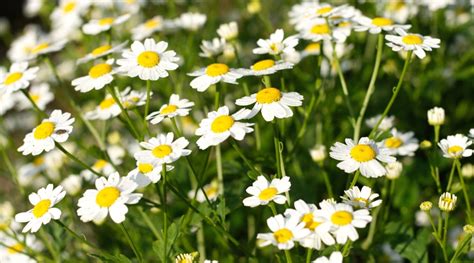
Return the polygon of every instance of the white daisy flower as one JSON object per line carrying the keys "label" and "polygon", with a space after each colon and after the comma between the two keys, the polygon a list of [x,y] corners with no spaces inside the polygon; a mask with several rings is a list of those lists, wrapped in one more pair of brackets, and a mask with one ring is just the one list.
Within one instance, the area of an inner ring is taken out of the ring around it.
{"label": "white daisy flower", "polygon": [[175,259],[175,263],[193,263],[194,259],[198,256],[198,252],[194,252],[192,253],[186,253],[178,254]]}
{"label": "white daisy flower", "polygon": [[335,244],[335,240],[329,232],[331,226],[327,224],[322,224],[322,222],[316,220],[320,212],[320,210],[313,204],[308,204],[302,200],[297,200],[294,204],[295,209],[287,209],[285,212],[285,217],[294,217],[299,218],[299,221],[305,223],[305,227],[311,231],[309,235],[298,242],[304,247],[320,250],[323,243],[329,246]]}
{"label": "white daisy flower", "polygon": [[236,100],[236,104],[240,106],[246,106],[254,104],[254,106],[246,118],[251,118],[261,111],[264,119],[268,122],[273,121],[274,118],[288,118],[293,116],[293,112],[289,107],[296,107],[302,105],[303,96],[296,92],[282,92],[278,89],[273,87],[267,87],[262,89],[257,93]]}
{"label": "white daisy flower", "polygon": [[414,136],[414,132],[408,132],[404,133],[400,132],[395,128],[392,128],[391,133],[392,137],[386,139],[379,144],[384,145],[389,151],[389,155],[410,156],[414,156],[414,152],[419,148],[418,140]]}
{"label": "white daisy flower", "polygon": [[301,57],[303,58],[309,56],[320,55],[321,53],[321,43],[319,42],[313,42],[309,44],[301,51]]}
{"label": "white daisy flower", "polygon": [[393,180],[399,178],[402,172],[403,168],[403,166],[401,162],[395,161],[396,162],[388,163],[385,166],[387,173],[386,175],[388,179]]}
{"label": "white daisy flower", "polygon": [[[139,158],[136,163],[136,168],[128,173],[127,177],[133,181],[138,184],[137,188],[142,188],[152,183],[157,183],[161,179],[161,175],[163,164],[153,158],[147,157]],[[171,171],[174,167],[170,165],[166,165],[166,171]]]}
{"label": "white daisy flower", "polygon": [[209,112],[206,118],[200,121],[199,128],[195,130],[195,135],[201,136],[196,142],[200,150],[204,150],[211,146],[215,146],[223,142],[230,136],[237,140],[243,140],[245,134],[253,131],[252,123],[244,123],[238,121],[245,118],[248,114],[248,110],[241,110],[231,115],[229,113],[229,108],[226,106],[222,106],[216,111]]}
{"label": "white daisy flower", "polygon": [[38,241],[34,235],[29,234],[25,234],[22,238],[23,242],[20,242],[16,239],[3,234],[0,236],[0,240],[7,246],[0,246],[0,258],[2,261],[2,263],[34,263],[39,262],[26,254],[24,254],[32,250],[35,251],[43,251],[44,247],[41,242]]}
{"label": "white daisy flower", "polygon": [[[382,121],[379,126],[378,129],[382,131],[385,131],[391,129],[394,125],[395,120],[395,116],[386,116]],[[374,128],[377,123],[381,117],[381,114],[376,115],[376,116],[366,119],[365,124],[370,128]]]}
{"label": "white daisy flower", "polygon": [[213,38],[211,41],[203,40],[201,45],[200,46],[202,52],[198,53],[200,57],[212,58],[218,56],[223,53],[225,48],[226,48],[226,40],[222,38]]}
{"label": "white daisy flower", "polygon": [[66,193],[60,185],[55,188],[51,183],[47,187],[39,189],[37,193],[33,193],[28,196],[30,202],[34,207],[26,212],[19,213],[15,215],[15,221],[21,223],[28,222],[25,226],[22,231],[24,233],[29,231],[33,233],[38,231],[41,226],[49,223],[52,220],[50,219],[57,220],[61,217],[61,209],[53,207],[58,203],[64,198]]}
{"label": "white daisy flower", "polygon": [[260,175],[255,182],[251,186],[246,189],[246,192],[251,195],[251,196],[244,199],[243,202],[244,206],[252,207],[256,207],[260,205],[266,205],[272,201],[278,204],[284,204],[287,199],[284,194],[290,190],[291,185],[290,178],[286,176],[280,179],[275,177],[270,183],[263,175]]}
{"label": "white daisy flower", "polygon": [[365,16],[359,16],[354,19],[354,21],[358,23],[359,25],[354,26],[354,30],[357,31],[369,31],[369,33],[374,34],[378,34],[382,32],[382,30],[387,32],[392,31],[397,28],[400,28],[404,30],[408,30],[412,26],[410,25],[405,25],[395,24],[394,21],[388,18],[382,17],[376,17],[372,19]]}
{"label": "white daisy flower", "polygon": [[374,178],[382,176],[386,174],[386,170],[380,162],[388,163],[396,161],[395,157],[390,156],[390,150],[384,147],[378,147],[374,141],[366,137],[361,137],[356,145],[352,139],[345,139],[345,144],[337,142],[330,149],[330,156],[334,159],[340,161],[337,166],[340,169],[347,173],[352,173],[359,169],[363,176],[370,178]]}
{"label": "white daisy flower", "polygon": [[18,96],[14,93],[1,93],[0,91],[0,116],[3,116],[4,114],[15,106],[16,102],[15,98],[19,97],[23,97],[24,99],[24,96]]}
{"label": "white daisy flower", "polygon": [[309,150],[309,152],[313,161],[316,162],[321,162],[325,160],[327,156],[327,152],[326,147],[325,145],[317,144],[313,147],[313,148]]}
{"label": "white daisy flower", "polygon": [[324,222],[321,224],[327,224],[331,226],[331,231],[336,238],[336,242],[339,244],[345,244],[349,238],[352,241],[358,240],[359,236],[356,228],[365,228],[368,223],[372,221],[372,218],[369,214],[369,210],[365,209],[361,209],[354,211],[353,207],[349,205],[341,203],[333,204],[325,203],[321,205],[321,209],[319,221],[320,220]]}
{"label": "white daisy flower", "polygon": [[130,14],[126,14],[119,16],[116,18],[112,17],[108,17],[100,19],[93,19],[91,20],[87,23],[82,26],[82,29],[85,34],[90,35],[96,35],[102,32],[108,31],[109,30],[113,27],[121,24],[125,22],[130,18]]}
{"label": "white daisy flower", "polygon": [[141,40],[145,38],[150,37],[154,32],[161,31],[164,27],[164,22],[162,17],[160,16],[154,16],[153,18],[149,19],[148,20],[132,29],[132,39],[135,40]]}
{"label": "white daisy flower", "polygon": [[473,150],[468,148],[473,142],[467,137],[461,134],[457,134],[455,135],[451,135],[446,138],[441,140],[437,145],[442,149],[444,158],[448,158],[455,159],[465,157],[469,157],[473,154]]}
{"label": "white daisy flower", "polygon": [[82,177],[79,175],[71,174],[73,175],[70,175],[63,180],[62,180],[60,184],[65,190],[69,195],[74,196],[79,193],[79,192],[82,188]]}
{"label": "white daisy flower", "polygon": [[31,81],[34,80],[39,69],[38,67],[34,67],[28,68],[28,62],[20,62],[18,63],[14,63],[11,65],[8,73],[5,73],[0,76],[0,93],[6,93],[10,94],[21,89],[25,89],[29,86]]}
{"label": "white daisy flower", "polygon": [[284,218],[281,214],[267,219],[267,224],[272,233],[259,233],[256,238],[261,241],[259,244],[261,246],[266,246],[272,244],[277,247],[281,250],[288,250],[293,248],[295,244],[295,241],[298,241],[310,234],[310,230],[304,227],[305,223],[299,221],[297,217]]}
{"label": "white daisy flower", "polygon": [[100,223],[104,221],[109,213],[111,218],[116,224],[123,222],[128,211],[127,205],[138,203],[142,196],[142,194],[136,193],[132,193],[137,187],[138,185],[127,177],[120,177],[118,173],[113,173],[108,178],[102,177],[98,178],[95,182],[96,189],[88,189],[78,201],[78,208],[77,212],[80,217],[81,221],[86,222],[94,221],[96,223]]}
{"label": "white daisy flower", "polygon": [[93,120],[97,119],[104,120],[110,119],[119,115],[120,115],[121,111],[120,107],[116,102],[114,98],[109,94],[107,94],[105,98],[99,104],[94,110],[89,112],[85,113],[85,118],[88,119]]}
{"label": "white daisy flower", "polygon": [[113,46],[109,44],[105,44],[93,49],[92,51],[81,58],[77,60],[77,64],[81,64],[99,58],[118,52],[122,51],[125,46],[128,42],[126,41],[118,45],[114,46]]}
{"label": "white daisy flower", "polygon": [[417,14],[418,12],[418,5],[412,0],[391,0],[393,1],[388,1],[386,5],[385,4],[384,16],[392,19],[400,23],[404,23],[412,16]]}
{"label": "white daisy flower", "polygon": [[44,151],[48,152],[55,148],[55,143],[62,143],[67,140],[73,128],[72,124],[76,119],[71,118],[71,114],[66,112],[64,113],[60,110],[54,110],[51,114],[49,118],[43,120],[41,124],[34,128],[32,132],[26,135],[23,141],[23,145],[18,148],[18,151],[22,152],[23,155],[27,155],[31,154],[35,156],[38,155]]}
{"label": "white daisy flower", "polygon": [[327,23],[325,19],[316,19],[310,23],[305,23],[304,27],[300,28],[300,37],[307,40],[314,42],[318,42],[324,40],[332,40],[336,42],[344,42],[348,36],[347,31],[342,27],[337,27],[331,28]]}
{"label": "white daisy flower", "polygon": [[440,210],[448,212],[452,211],[455,208],[457,200],[457,196],[448,192],[445,192],[440,196],[438,204]]}
{"label": "white daisy flower", "polygon": [[175,20],[176,25],[184,29],[192,31],[196,31],[202,27],[206,21],[207,19],[206,15],[200,13],[194,12],[188,12],[180,15],[180,17]]}
{"label": "white daisy flower", "polygon": [[204,92],[206,90],[212,85],[217,83],[221,81],[232,84],[239,84],[235,81],[243,76],[236,69],[230,68],[225,64],[219,63],[214,63],[209,65],[205,68],[200,69],[188,74],[190,76],[196,77],[191,81],[190,86],[200,92]]}
{"label": "white daisy flower", "polygon": [[43,55],[59,51],[63,49],[67,42],[67,40],[56,40],[52,39],[49,37],[42,37],[44,38],[37,39],[36,43],[26,50],[26,55],[25,59],[29,60],[34,59],[40,56],[41,55]]}
{"label": "white daisy flower", "polygon": [[401,29],[396,27],[395,32],[399,35],[386,35],[385,38],[388,41],[387,46],[391,47],[393,51],[397,52],[401,50],[408,51],[413,51],[418,58],[423,59],[426,55],[426,51],[432,51],[432,49],[440,47],[440,39],[434,38],[427,36],[423,36],[419,34],[408,33]]}
{"label": "white daisy flower", "polygon": [[[197,189],[197,194],[195,189],[188,192],[188,197],[192,199],[193,198],[195,198],[197,202],[202,203],[206,202],[206,199],[205,194],[209,200],[209,201],[213,202],[214,201],[218,198],[220,190],[218,180],[214,179],[215,180],[212,180],[210,184],[207,184],[202,187],[202,190],[201,188]],[[195,192],[196,194],[196,198],[195,196]]]}
{"label": "white daisy flower", "polygon": [[217,34],[222,38],[223,38],[227,41],[231,41],[237,38],[239,32],[237,23],[235,21],[225,24],[221,24],[217,30]]}
{"label": "white daisy flower", "polygon": [[382,203],[382,200],[376,200],[380,195],[376,193],[373,193],[371,187],[363,186],[361,190],[356,185],[350,189],[344,191],[345,195],[341,197],[344,203],[352,206],[356,209],[364,208],[371,209],[378,206]]}
{"label": "white daisy flower", "polygon": [[[126,87],[121,93],[121,97],[120,99],[122,104],[125,109],[129,109],[140,106],[145,105],[146,103],[147,94],[146,91],[136,91],[131,89],[131,87]],[[151,91],[150,97],[153,93]]]}
{"label": "white daisy flower", "polygon": [[319,257],[315,260],[311,262],[315,263],[343,263],[343,257],[342,253],[338,251],[333,251],[335,252],[332,252],[329,258],[324,256]]}
{"label": "white daisy flower", "polygon": [[81,77],[72,80],[71,85],[74,86],[76,91],[79,91],[84,93],[93,90],[100,90],[105,86],[113,81],[113,75],[116,73],[112,66],[115,60],[111,59],[104,63],[100,63],[93,66],[89,69],[88,75]]}
{"label": "white daisy flower", "polygon": [[257,76],[268,75],[273,74],[280,70],[289,69],[293,68],[293,64],[291,63],[280,60],[281,61],[277,61],[270,59],[264,59],[266,60],[261,60],[253,64],[250,68],[251,69],[238,69],[238,72],[244,76],[248,76],[250,75]]}
{"label": "white daisy flower", "polygon": [[172,94],[169,99],[169,103],[162,105],[159,111],[153,112],[149,114],[145,119],[148,120],[153,124],[158,124],[166,118],[173,118],[177,116],[187,116],[191,110],[191,107],[194,106],[194,102],[190,101],[186,99],[180,99],[179,94]]}
{"label": "white daisy flower", "polygon": [[469,135],[468,136],[473,139],[474,139],[474,128],[471,128],[469,131]]}
{"label": "white daisy flower", "polygon": [[148,38],[142,43],[138,41],[134,41],[130,50],[125,50],[122,54],[123,59],[118,59],[117,63],[121,67],[117,70],[125,73],[130,77],[138,77],[143,80],[156,80],[160,78],[168,77],[168,70],[174,70],[178,68],[178,64],[175,63],[179,60],[174,51],[164,51],[168,48],[168,43],[163,41],[156,43],[154,39]]}
{"label": "white daisy flower", "polygon": [[156,161],[162,164],[163,163],[169,164],[174,162],[183,156],[187,156],[191,154],[191,150],[185,148],[189,145],[189,141],[183,137],[178,138],[173,141],[175,135],[171,132],[165,134],[160,134],[150,139],[146,142],[141,142],[140,146],[146,149],[142,151],[138,152],[134,155],[137,160],[140,160],[141,158],[145,158]]}
{"label": "white daisy flower", "polygon": [[[107,177],[112,174],[116,172],[116,171],[112,164],[106,160],[102,159],[99,159],[95,161],[95,162],[91,167],[93,170]],[[86,181],[91,182],[95,181],[98,178],[96,174],[92,173],[89,169],[84,169],[80,174]],[[115,161],[117,160],[112,160]]]}
{"label": "white daisy flower", "polygon": [[[36,85],[32,85],[32,86],[28,92],[31,98],[35,103],[38,107],[38,108],[42,110],[46,109],[47,104],[54,100],[54,94],[50,91],[50,87],[48,83],[43,83]],[[34,107],[32,105],[31,103],[22,93],[21,96],[18,96],[18,103],[17,108],[20,110],[30,109]]]}
{"label": "white daisy flower", "polygon": [[290,36],[284,39],[284,32],[282,29],[278,29],[273,33],[271,34],[269,39],[259,39],[257,42],[258,48],[253,49],[253,54],[263,54],[278,55],[282,53],[288,53],[294,51],[295,46],[297,46],[299,41],[296,36]]}
{"label": "white daisy flower", "polygon": [[443,108],[439,107],[435,107],[427,111],[428,124],[434,126],[443,125],[445,121],[445,111]]}

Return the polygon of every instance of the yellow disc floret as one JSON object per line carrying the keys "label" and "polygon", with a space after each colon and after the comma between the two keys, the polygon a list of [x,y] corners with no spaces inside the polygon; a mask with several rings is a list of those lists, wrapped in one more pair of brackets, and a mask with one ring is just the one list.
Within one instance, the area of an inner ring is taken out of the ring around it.
{"label": "yellow disc floret", "polygon": [[108,207],[112,206],[119,197],[120,195],[120,190],[115,187],[105,187],[97,193],[96,200],[97,205],[101,207]]}
{"label": "yellow disc floret", "polygon": [[234,123],[234,119],[230,116],[226,115],[222,115],[214,119],[214,120],[211,125],[211,130],[215,133],[221,133],[227,131],[231,128]]}
{"label": "yellow disc floret", "polygon": [[267,87],[269,88],[265,88],[259,91],[256,96],[256,101],[261,104],[267,104],[279,101],[280,100],[282,95],[281,94],[280,90],[277,89],[272,87]]}
{"label": "yellow disc floret", "polygon": [[274,66],[275,65],[275,61],[271,59],[265,59],[267,60],[263,60],[259,61],[252,65],[252,69],[256,71],[258,71],[265,70]]}
{"label": "yellow disc floret", "polygon": [[206,74],[212,77],[223,75],[229,72],[229,68],[227,65],[220,63],[214,63],[208,66],[207,67],[205,71]]}
{"label": "yellow disc floret", "polygon": [[160,57],[159,54],[153,51],[145,51],[141,53],[140,54],[137,58],[137,63],[141,66],[146,68],[150,68],[154,67],[158,65],[160,61]]}
{"label": "yellow disc floret", "polygon": [[91,78],[98,78],[102,76],[111,72],[112,70],[112,66],[106,63],[102,63],[100,64],[94,65],[89,71],[89,73],[88,73]]}
{"label": "yellow disc floret", "polygon": [[156,147],[152,150],[152,154],[156,157],[159,158],[163,158],[167,156],[172,153],[172,147],[168,145],[163,144]]}
{"label": "yellow disc floret", "polygon": [[43,216],[49,209],[51,205],[51,200],[47,199],[42,199],[44,200],[39,201],[34,207],[32,211],[33,215],[37,218],[39,218]]}
{"label": "yellow disc floret", "polygon": [[372,24],[379,27],[388,26],[393,24],[393,21],[390,19],[381,17],[377,17],[372,19]]}
{"label": "yellow disc floret", "polygon": [[275,239],[278,243],[285,243],[287,242],[293,238],[293,234],[290,230],[286,228],[281,228],[283,229],[280,229],[273,234]]}
{"label": "yellow disc floret", "polygon": [[374,159],[376,155],[376,153],[373,148],[370,145],[360,144],[353,147],[350,152],[350,156],[355,160],[359,162],[366,162]]}
{"label": "yellow disc floret", "polygon": [[265,201],[267,201],[273,198],[278,192],[278,190],[274,187],[270,187],[261,191],[259,195],[259,199]]}
{"label": "yellow disc floret", "polygon": [[408,45],[415,45],[422,44],[423,42],[423,38],[417,35],[413,34],[408,34],[402,37],[402,42]]}
{"label": "yellow disc floret", "polygon": [[5,86],[6,85],[9,85],[14,83],[23,77],[23,73],[19,72],[14,72],[9,74],[4,81]]}
{"label": "yellow disc floret", "polygon": [[353,214],[347,211],[338,211],[334,213],[333,213],[331,217],[331,222],[336,225],[343,226],[351,223],[353,219]]}
{"label": "yellow disc floret", "polygon": [[49,122],[47,121],[42,123],[36,127],[33,134],[34,138],[38,140],[45,139],[52,135],[54,131],[55,127],[55,125],[53,122]]}

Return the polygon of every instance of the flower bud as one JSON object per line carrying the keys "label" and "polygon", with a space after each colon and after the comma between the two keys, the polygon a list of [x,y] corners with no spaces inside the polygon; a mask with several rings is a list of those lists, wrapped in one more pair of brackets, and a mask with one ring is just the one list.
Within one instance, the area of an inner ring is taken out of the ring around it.
{"label": "flower bud", "polygon": [[324,161],[327,155],[326,152],[326,147],[323,145],[315,145],[311,150],[310,148],[310,153],[311,157],[314,162],[319,162]]}
{"label": "flower bud", "polygon": [[425,201],[420,204],[420,209],[423,211],[427,211],[431,210],[432,206],[432,202],[428,201]]}
{"label": "flower bud", "polygon": [[470,163],[463,165],[461,171],[462,176],[466,178],[470,178],[474,177],[474,165]]}
{"label": "flower bud", "polygon": [[474,234],[474,225],[470,224],[468,224],[463,227],[463,231],[468,234],[472,234],[470,235]]}
{"label": "flower bud", "polygon": [[428,121],[428,123],[433,126],[439,125],[443,125],[445,120],[445,112],[443,108],[439,107],[435,107],[427,111]]}
{"label": "flower bud", "polygon": [[457,198],[457,196],[448,192],[445,192],[440,196],[438,205],[440,209],[441,210],[447,212],[454,210],[456,204]]}
{"label": "flower bud", "polygon": [[427,149],[431,148],[432,147],[432,143],[431,142],[427,140],[423,140],[420,144],[420,148],[424,150]]}
{"label": "flower bud", "polygon": [[385,166],[387,173],[386,175],[388,179],[393,180],[399,178],[401,174],[403,167],[402,163],[395,161],[396,162],[389,163]]}

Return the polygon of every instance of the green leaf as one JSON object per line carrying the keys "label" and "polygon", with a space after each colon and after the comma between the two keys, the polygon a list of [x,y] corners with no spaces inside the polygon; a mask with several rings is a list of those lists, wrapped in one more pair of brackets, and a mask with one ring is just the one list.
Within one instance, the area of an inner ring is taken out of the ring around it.
{"label": "green leaf", "polygon": [[[176,223],[172,223],[172,224],[168,226],[167,233],[166,251],[166,255],[170,255],[170,254],[172,247],[179,235],[179,228],[177,224]],[[158,240],[156,240],[153,244],[153,250],[157,253],[159,258],[161,262],[164,262],[163,255],[165,252],[164,238],[163,231],[162,230],[162,235],[159,236]],[[179,220],[179,224],[180,224],[182,220]]]}
{"label": "green leaf", "polygon": [[101,254],[103,255],[93,254],[87,254],[90,256],[101,260],[105,262],[122,263],[131,263],[132,261],[122,254],[114,255],[109,255]]}

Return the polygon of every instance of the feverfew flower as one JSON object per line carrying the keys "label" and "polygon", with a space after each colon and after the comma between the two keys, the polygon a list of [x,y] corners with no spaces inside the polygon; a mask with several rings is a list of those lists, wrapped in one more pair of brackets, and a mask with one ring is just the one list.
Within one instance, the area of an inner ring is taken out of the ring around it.
{"label": "feverfew flower", "polygon": [[270,229],[273,233],[259,233],[256,238],[261,241],[260,246],[266,246],[272,244],[276,246],[281,250],[288,250],[293,248],[296,240],[298,241],[310,234],[310,230],[304,227],[306,223],[299,222],[299,218],[295,217],[285,218],[281,215],[277,215],[267,219],[267,224]]}
{"label": "feverfew flower", "polygon": [[266,205],[272,201],[278,204],[284,204],[287,199],[284,194],[290,190],[291,184],[288,177],[286,176],[280,179],[276,178],[270,182],[261,174],[251,186],[246,189],[246,192],[251,195],[251,196],[244,199],[243,202],[244,206],[255,207],[261,205]]}
{"label": "feverfew flower", "polygon": [[82,29],[85,34],[92,35],[96,35],[102,32],[108,31],[109,30],[114,26],[119,25],[125,22],[130,18],[130,14],[127,14],[119,16],[116,18],[112,17],[108,17],[100,19],[94,19],[83,25]]}
{"label": "feverfew flower", "polygon": [[261,60],[253,64],[250,68],[251,69],[240,69],[238,70],[242,75],[247,76],[251,75],[256,76],[268,75],[273,74],[280,70],[289,69],[293,68],[293,64],[289,62],[281,61],[283,60],[277,61],[270,59],[264,59],[266,60]]}
{"label": "feverfew flower", "polygon": [[457,197],[457,196],[448,192],[445,192],[440,196],[438,204],[440,210],[447,212],[453,211],[456,205]]}
{"label": "feverfew flower", "polygon": [[124,48],[127,43],[127,41],[126,41],[118,45],[114,46],[113,46],[109,44],[105,44],[97,47],[83,57],[77,60],[77,64],[85,63],[85,62],[106,56],[113,53],[120,52]]}
{"label": "feverfew flower", "polygon": [[332,252],[329,258],[328,258],[324,256],[319,257],[315,260],[311,262],[315,263],[342,263],[343,261],[343,257],[342,253],[338,251],[333,251],[335,252]]}
{"label": "feverfew flower", "polygon": [[[39,109],[43,110],[46,108],[47,104],[51,102],[54,98],[54,94],[50,91],[50,87],[48,83],[42,83],[37,85],[33,85],[28,92],[31,98],[35,103],[38,107]],[[17,107],[21,110],[33,108],[32,104],[25,96],[21,95],[22,96],[18,96],[18,103]]]}
{"label": "feverfew flower", "polygon": [[27,88],[30,84],[30,82],[36,78],[36,74],[40,68],[36,67],[28,68],[28,62],[21,62],[19,63],[14,63],[11,65],[8,73],[3,73],[0,77],[0,93],[6,94],[10,94],[18,90]]}
{"label": "feverfew flower", "polygon": [[106,95],[106,96],[99,104],[95,109],[84,114],[86,119],[95,120],[95,119],[106,120],[117,116],[121,114],[121,110],[120,106],[116,103],[115,99],[109,94]]}
{"label": "feverfew flower", "polygon": [[219,185],[218,180],[215,179],[211,181],[211,183],[204,185],[201,190],[201,188],[198,188],[196,192],[196,190],[192,190],[188,192],[188,197],[190,198],[194,198],[194,195],[197,202],[203,203],[206,202],[206,195],[210,202],[216,201],[218,197],[220,192],[222,191],[219,187]]}
{"label": "feverfew flower", "polygon": [[[133,181],[138,184],[137,188],[141,188],[145,187],[151,183],[157,183],[161,178],[161,173],[163,168],[163,164],[156,160],[152,158],[148,157],[144,157],[138,159],[136,163],[136,168],[128,173],[127,177]],[[166,165],[166,171],[171,171],[174,167],[170,165]]]}
{"label": "feverfew flower", "polygon": [[445,111],[443,108],[439,107],[435,107],[427,111],[427,116],[429,125],[435,126],[439,125],[443,125],[445,121]]}
{"label": "feverfew flower", "polygon": [[104,63],[99,63],[91,67],[88,72],[88,75],[81,77],[72,80],[71,85],[74,86],[76,91],[79,91],[84,93],[93,90],[100,90],[105,86],[113,81],[113,76],[116,72],[112,68],[114,61],[112,58]]}
{"label": "feverfew flower", "polygon": [[298,45],[298,38],[295,36],[290,36],[285,39],[284,36],[284,32],[282,29],[278,29],[273,33],[271,34],[269,39],[259,39],[257,42],[258,48],[253,49],[253,54],[263,54],[278,55],[282,53],[288,53],[294,51],[295,46]]}
{"label": "feverfew flower", "polygon": [[378,206],[382,203],[382,200],[376,200],[380,195],[376,193],[373,193],[371,187],[363,186],[361,190],[356,185],[350,189],[344,191],[345,195],[341,197],[344,203],[352,206],[357,209],[366,208],[371,209]]}
{"label": "feverfew flower", "polygon": [[95,182],[96,189],[92,189],[86,190],[83,196],[79,199],[77,212],[83,222],[88,222],[93,221],[96,223],[102,223],[109,213],[111,218],[116,224],[123,222],[128,209],[126,205],[135,204],[141,199],[142,194],[132,193],[137,187],[137,184],[128,178],[120,177],[118,173],[113,173],[108,178],[102,177],[98,178]]}
{"label": "feverfew flower", "polygon": [[206,15],[200,13],[194,12],[188,12],[180,15],[180,17],[175,20],[176,25],[184,29],[191,31],[196,31],[203,26],[207,19]]}
{"label": "feverfew flower", "polygon": [[244,119],[250,111],[243,109],[231,115],[229,113],[229,109],[227,106],[223,106],[216,111],[209,112],[206,118],[200,121],[199,128],[195,130],[195,135],[201,136],[196,142],[200,150],[204,150],[211,146],[215,146],[221,143],[231,136],[235,139],[240,141],[244,139],[246,133],[253,132],[252,123],[244,123],[238,121]]}
{"label": "feverfew flower", "polygon": [[174,51],[164,51],[168,48],[168,43],[163,41],[156,43],[154,39],[148,37],[144,42],[134,41],[129,50],[125,50],[122,54],[123,59],[117,59],[117,64],[120,65],[118,71],[123,72],[130,77],[138,77],[143,80],[156,80],[160,78],[168,77],[169,73],[166,71],[178,69],[178,64],[176,63],[179,59]]}
{"label": "feverfew flower", "polygon": [[61,186],[54,187],[51,183],[45,188],[38,189],[38,193],[33,193],[28,196],[30,202],[34,207],[26,212],[18,213],[15,217],[15,221],[22,223],[28,222],[22,231],[24,233],[29,231],[33,233],[38,231],[41,226],[49,223],[51,219],[58,220],[61,215],[61,210],[53,206],[58,203],[64,198],[66,193]]}
{"label": "feverfew flower", "polygon": [[24,234],[24,241],[20,242],[15,238],[6,235],[2,233],[0,237],[2,242],[6,246],[0,246],[0,259],[2,259],[2,263],[35,263],[39,261],[31,258],[29,255],[25,254],[32,250],[35,251],[40,251],[44,248],[41,242],[38,241],[34,235],[28,234]]}
{"label": "feverfew flower", "polygon": [[324,222],[321,224],[327,224],[331,226],[331,231],[336,238],[337,244],[345,244],[349,238],[352,241],[358,240],[359,236],[356,228],[365,228],[368,223],[372,221],[372,217],[369,215],[369,211],[366,209],[359,209],[354,211],[353,207],[349,205],[341,203],[333,204],[326,202],[320,204],[321,208],[320,218],[319,220]]}
{"label": "feverfew flower", "polygon": [[[394,126],[395,118],[394,116],[386,116],[382,121],[379,126],[378,129],[384,131],[388,130]],[[369,118],[365,121],[366,125],[370,128],[374,128],[377,123],[381,117],[381,115],[379,114],[375,116],[370,118]]]}
{"label": "feverfew flower", "polygon": [[152,18],[139,25],[132,29],[132,38],[135,40],[141,40],[147,37],[150,37],[154,32],[161,31],[164,27],[164,21],[162,17],[160,16],[156,16]]}
{"label": "feverfew flower", "polygon": [[395,24],[394,21],[388,18],[382,17],[376,17],[372,19],[364,16],[360,16],[353,19],[360,25],[354,26],[354,30],[357,31],[369,31],[369,33],[374,34],[378,34],[382,32],[382,30],[385,31],[392,31],[396,28],[400,28],[406,30],[411,29],[411,25],[405,25]]}
{"label": "feverfew flower", "polygon": [[387,163],[385,166],[385,167],[387,171],[386,177],[391,180],[393,180],[399,178],[403,169],[403,166],[401,162],[395,161],[396,162]]}
{"label": "feverfew flower", "polygon": [[327,154],[326,146],[318,144],[311,149],[310,150],[309,152],[313,161],[316,162],[322,162],[326,158]]}
{"label": "feverfew flower", "polygon": [[352,173],[359,169],[363,176],[370,178],[371,177],[379,177],[386,174],[386,170],[380,162],[390,163],[395,161],[396,159],[390,155],[389,150],[383,147],[378,147],[374,141],[366,137],[359,139],[358,145],[351,139],[346,139],[345,144],[337,142],[330,149],[330,156],[334,159],[342,161],[338,163],[337,167],[343,170],[347,173]]}
{"label": "feverfew flower", "polygon": [[418,140],[414,136],[414,132],[408,132],[404,133],[400,132],[394,127],[391,131],[392,137],[385,139],[381,144],[388,148],[390,156],[391,155],[410,156],[414,156],[414,152],[419,148]]}
{"label": "feverfew flower", "polygon": [[61,183],[61,185],[68,194],[74,196],[79,193],[79,192],[82,188],[82,177],[79,175],[74,175],[74,174],[65,178]]}
{"label": "feverfew flower", "polygon": [[162,105],[159,111],[153,112],[149,114],[146,118],[148,120],[153,124],[157,124],[161,122],[164,118],[173,118],[177,116],[187,116],[191,110],[191,107],[194,106],[194,102],[190,101],[186,99],[180,99],[179,95],[175,94],[172,94],[169,99],[169,103]]}
{"label": "feverfew flower", "polygon": [[273,87],[267,87],[262,89],[257,93],[236,100],[236,104],[242,106],[246,106],[254,104],[254,106],[247,117],[247,118],[251,118],[261,111],[264,119],[268,122],[273,121],[274,118],[288,118],[293,116],[293,112],[289,107],[296,107],[302,105],[303,96],[296,92],[282,92],[278,89]]}
{"label": "feverfew flower", "polygon": [[164,163],[169,164],[174,162],[183,156],[187,156],[191,154],[191,150],[185,148],[189,145],[189,141],[183,137],[178,138],[173,141],[175,135],[171,132],[165,134],[160,134],[150,139],[146,142],[141,142],[140,146],[146,149],[135,154],[135,159],[140,160],[141,158],[145,158],[156,161],[160,163]]}
{"label": "feverfew flower", "polygon": [[400,28],[396,28],[395,31],[398,35],[386,35],[385,38],[388,41],[387,46],[391,47],[393,51],[398,51],[402,50],[409,51],[413,51],[418,58],[423,59],[426,55],[426,51],[431,51],[435,48],[439,48],[440,39],[434,38],[427,36],[423,36],[419,34],[409,33]]}
{"label": "feverfew flower", "polygon": [[223,38],[227,41],[231,41],[237,38],[239,32],[238,30],[238,26],[236,22],[232,22],[225,24],[221,24],[217,30],[217,34],[222,38]]}
{"label": "feverfew flower", "polygon": [[201,45],[200,46],[202,52],[198,53],[200,57],[205,57],[209,58],[216,57],[223,53],[225,48],[226,48],[226,40],[222,38],[213,38],[211,41],[203,40]]}
{"label": "feverfew flower", "polygon": [[27,134],[23,141],[23,145],[17,149],[24,155],[28,155],[31,154],[36,156],[44,151],[48,152],[55,148],[55,143],[62,143],[66,141],[71,133],[73,128],[72,123],[76,120],[73,118],[71,118],[71,114],[66,112],[64,113],[60,110],[54,110],[51,114],[49,118],[43,120],[41,124],[34,128],[32,132]]}
{"label": "feverfew flower", "polygon": [[468,148],[473,142],[467,137],[461,134],[457,134],[455,135],[451,135],[446,138],[448,139],[443,139],[437,144],[443,152],[443,157],[455,159],[465,157],[469,157],[473,154],[473,150]]}
{"label": "feverfew flower", "polygon": [[221,81],[232,84],[239,84],[235,81],[243,76],[237,70],[230,68],[225,64],[219,63],[213,63],[204,68],[200,69],[188,74],[190,76],[196,77],[191,81],[190,86],[200,92],[204,92],[206,90],[212,85],[217,83]]}

